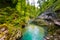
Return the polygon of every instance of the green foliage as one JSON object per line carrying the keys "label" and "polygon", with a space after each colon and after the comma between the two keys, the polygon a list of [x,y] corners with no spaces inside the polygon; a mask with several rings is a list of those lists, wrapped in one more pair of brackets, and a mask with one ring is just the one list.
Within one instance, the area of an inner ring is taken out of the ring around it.
{"label": "green foliage", "polygon": [[26,4],[26,0],[18,0],[16,7],[16,9],[20,14],[22,17],[24,21],[25,18],[25,23],[27,21],[28,23],[29,18],[35,18],[37,15],[37,11],[38,9],[34,6],[32,6],[28,4]]}
{"label": "green foliage", "polygon": [[[40,15],[43,11],[44,12],[48,9],[52,7],[54,8],[52,9],[53,11],[60,10],[60,0],[46,0],[48,1],[43,0],[39,1],[41,0],[38,0],[39,5],[40,9],[39,8]],[[57,29],[58,28],[60,28],[58,26],[54,25],[53,21],[51,25],[48,25],[48,30],[49,34],[53,34]],[[59,14],[60,16],[60,11],[59,13],[57,12],[58,15],[57,15],[60,19]],[[42,4],[41,2],[42,1]],[[41,20],[41,22],[42,22],[42,21]],[[45,23],[46,23],[46,22],[45,21]],[[56,29],[56,27],[57,27],[57,28]]]}
{"label": "green foliage", "polygon": [[55,11],[60,9],[60,0],[58,0],[56,4],[54,11],[55,9]]}
{"label": "green foliage", "polygon": [[[10,33],[14,34],[12,32],[13,30],[15,30],[15,29],[17,30],[15,27],[17,27],[18,28],[19,27],[20,28],[22,25],[24,25],[29,22],[30,19],[32,19],[32,18],[36,18],[39,14],[41,14],[42,12],[46,11],[46,9],[50,8],[53,4],[55,5],[56,4],[55,8],[54,8],[54,11],[60,9],[60,0],[57,0],[57,1],[56,0],[47,0],[47,1],[43,0],[40,1],[40,0],[38,2],[39,3],[39,6],[40,8],[37,8],[37,7],[33,6],[28,3],[28,4],[26,4],[26,0],[0,0],[0,26],[1,24],[7,24],[9,29],[8,29]],[[41,26],[41,25],[46,26],[47,25],[46,22],[44,22],[44,20],[41,20],[41,19],[37,20],[37,23],[38,25]],[[49,28],[49,31],[52,31],[53,30],[54,31],[54,27],[53,26],[51,26],[52,29]],[[12,28],[10,28],[12,24]],[[41,2],[41,1],[43,1]],[[15,33],[15,31],[14,32]],[[56,3],[55,2],[56,2]],[[54,4],[55,3],[55,4]],[[40,24],[39,24],[40,23]],[[50,25],[49,25],[50,26]],[[12,29],[12,30],[11,30]]]}
{"label": "green foliage", "polygon": [[[0,24],[2,24],[2,23],[9,23],[15,26],[21,26],[24,25],[25,23],[28,23],[28,21],[30,20],[30,18],[35,18],[36,17],[36,14],[38,10],[37,10],[37,8],[35,8],[36,7],[26,4],[26,0],[18,0],[16,1],[16,0],[13,0],[14,1],[10,0],[7,2],[7,0],[5,1],[6,3],[10,2],[11,4],[10,4],[9,6],[7,5],[3,7],[1,7],[1,9],[0,9],[0,14],[1,16],[0,16]],[[16,3],[16,6],[14,6],[14,8],[11,6]],[[1,2],[5,3],[2,0]],[[12,5],[10,6],[10,5]],[[21,24],[21,23],[23,23]],[[17,2],[17,3],[16,2]],[[1,3],[2,4],[2,3]]]}
{"label": "green foliage", "polygon": [[[39,9],[41,14],[43,12],[46,10],[51,7],[54,7],[53,11],[54,10],[55,10],[59,8],[60,8],[60,1],[58,0],[49,0],[45,1],[43,0],[40,1],[38,0],[39,5],[40,9]],[[42,4],[41,2],[42,1]]]}
{"label": "green foliage", "polygon": [[[54,0],[48,0],[46,1],[44,0],[38,1],[40,9],[36,7],[29,4],[30,3],[26,4],[26,0],[8,0],[10,1],[7,0],[3,1],[5,0],[1,0],[0,3],[0,9],[1,7],[0,12],[0,24],[5,23],[10,23],[16,26],[19,26],[24,24],[29,22],[28,21],[32,18],[36,18],[38,15],[43,12],[50,7],[52,6],[50,5],[52,5],[56,2],[57,7],[56,5],[55,10],[59,8],[60,8],[60,5],[59,7],[60,4],[59,5],[60,2],[59,0],[58,1]],[[4,5],[2,4],[7,3]],[[42,1],[42,3],[40,2]],[[23,24],[21,24],[22,22]],[[11,3],[8,3],[9,2]],[[14,7],[14,5],[15,5],[15,6]],[[39,13],[39,12],[40,12],[40,13]]]}

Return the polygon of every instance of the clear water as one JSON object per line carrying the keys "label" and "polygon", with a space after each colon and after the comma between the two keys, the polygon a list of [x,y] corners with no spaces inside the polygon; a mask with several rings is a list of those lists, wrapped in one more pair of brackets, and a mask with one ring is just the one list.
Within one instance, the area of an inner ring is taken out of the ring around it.
{"label": "clear water", "polygon": [[25,32],[24,32],[22,37],[21,40],[44,40],[45,33],[45,29],[42,27],[31,24],[30,24],[25,28]]}

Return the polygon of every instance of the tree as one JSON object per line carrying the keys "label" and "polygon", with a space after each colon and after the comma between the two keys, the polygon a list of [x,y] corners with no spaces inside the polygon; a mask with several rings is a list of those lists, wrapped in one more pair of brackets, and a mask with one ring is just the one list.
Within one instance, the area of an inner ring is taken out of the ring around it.
{"label": "tree", "polygon": [[[44,0],[38,0],[39,6],[40,7],[40,13],[44,12],[46,10],[51,7],[52,5],[54,6],[55,5],[56,6],[60,3],[58,2],[59,0],[47,0],[47,1],[44,1]],[[41,2],[42,1],[42,3]],[[55,2],[56,2],[56,3]],[[54,4],[55,3],[55,4]],[[54,5],[53,4],[54,4]],[[55,4],[56,4],[56,5]],[[55,9],[54,9],[55,10]]]}

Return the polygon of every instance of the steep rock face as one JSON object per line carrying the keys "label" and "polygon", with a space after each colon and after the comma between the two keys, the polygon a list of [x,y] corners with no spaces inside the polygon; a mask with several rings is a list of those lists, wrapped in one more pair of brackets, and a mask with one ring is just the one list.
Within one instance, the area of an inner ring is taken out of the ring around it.
{"label": "steep rock face", "polygon": [[45,12],[41,14],[41,15],[36,18],[41,19],[42,19],[49,23],[54,23],[56,25],[60,26],[60,18],[56,15],[59,14],[60,15],[59,13],[54,13],[56,12],[47,11],[49,12]]}
{"label": "steep rock face", "polygon": [[60,26],[60,19],[56,19],[55,21],[54,19],[54,22],[56,26]]}
{"label": "steep rock face", "polygon": [[[59,33],[60,29],[60,19],[58,15],[60,15],[59,11],[58,13],[57,11],[56,14],[50,11],[48,11],[43,13],[39,16],[38,17],[37,19],[41,19],[45,20],[45,23],[46,21],[49,25],[48,24],[49,28],[48,31],[49,29],[49,32],[45,38],[44,40],[60,40],[60,31]],[[51,24],[51,25],[50,26],[50,24]],[[51,33],[52,33],[52,34],[51,35]]]}

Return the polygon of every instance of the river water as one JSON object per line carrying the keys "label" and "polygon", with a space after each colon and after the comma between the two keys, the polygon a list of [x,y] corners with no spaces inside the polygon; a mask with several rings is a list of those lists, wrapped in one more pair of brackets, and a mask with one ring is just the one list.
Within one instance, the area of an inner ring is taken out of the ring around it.
{"label": "river water", "polygon": [[43,27],[32,24],[30,24],[26,27],[25,27],[22,37],[20,40],[44,40],[44,37],[46,33],[46,29]]}

